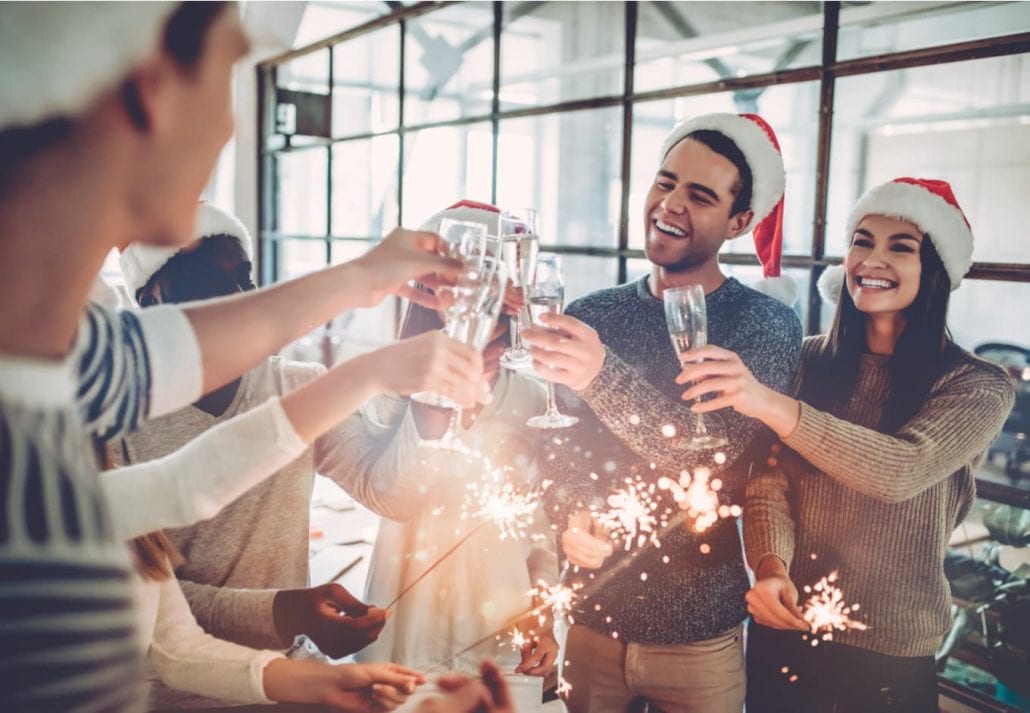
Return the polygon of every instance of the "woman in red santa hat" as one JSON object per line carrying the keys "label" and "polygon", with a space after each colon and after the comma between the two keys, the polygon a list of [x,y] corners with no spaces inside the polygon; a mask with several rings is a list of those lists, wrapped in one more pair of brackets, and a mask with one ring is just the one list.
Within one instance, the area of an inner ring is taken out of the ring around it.
{"label": "woman in red santa hat", "polygon": [[[849,244],[842,267],[828,268],[819,284],[824,297],[839,303],[829,332],[805,340],[794,398],[774,391],[757,382],[735,354],[709,345],[694,352],[679,381],[695,384],[684,393],[685,400],[715,394],[693,408],[701,413],[728,407],[766,423],[779,437],[760,473],[749,482],[744,514],[745,550],[757,581],[746,597],[752,618],[748,659],[748,712],[938,711],[934,654],[949,626],[950,591],[942,565],[950,533],[966,516],[975,497],[974,469],[1011,410],[1015,388],[1005,372],[956,346],[945,327],[949,298],[970,266],[974,237],[948,183],[939,180],[900,178],[867,191],[852,210],[847,225]],[[815,585],[835,572],[830,581],[852,608],[820,608],[815,601],[826,590]]]}

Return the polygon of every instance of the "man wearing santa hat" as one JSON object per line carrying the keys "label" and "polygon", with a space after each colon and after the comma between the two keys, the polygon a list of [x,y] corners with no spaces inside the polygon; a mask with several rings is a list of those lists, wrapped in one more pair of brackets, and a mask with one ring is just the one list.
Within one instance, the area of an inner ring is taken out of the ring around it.
{"label": "man wearing santa hat", "polygon": [[[717,255],[723,244],[752,230],[768,281],[763,287],[793,301],[779,274],[784,170],[774,132],[759,116],[712,113],[676,125],[663,145],[659,167],[645,202],[646,255],[652,264],[651,275],[633,283],[596,292],[572,303],[564,316],[550,316],[547,329],[526,330],[536,367],[544,377],[565,385],[563,409],[581,418],[553,447],[547,473],[555,482],[545,495],[576,584],[582,586],[566,644],[564,678],[572,685],[566,702],[573,713],[629,710],[646,702],[663,710],[708,713],[740,713],[745,691],[741,623],[746,615],[743,598],[749,586],[735,520],[727,518],[698,535],[687,520],[660,533],[661,545],[612,549],[611,540],[595,526],[589,509],[607,510],[607,498],[628,479],[640,478],[647,486],[666,476],[679,481],[682,472],[705,466],[721,481],[720,503],[742,503],[751,446],[762,440],[764,428],[747,418],[720,412],[708,424],[709,433],[728,439],[721,453],[678,449],[669,429],[689,435],[694,415],[680,397],[678,358],[669,340],[662,300],[666,288],[699,284],[706,294],[709,344],[733,345],[761,382],[781,392],[789,388],[799,354],[801,331],[799,319],[787,305],[722,274]],[[654,489],[660,508],[678,510],[670,494]]]}
{"label": "man wearing santa hat", "polygon": [[[249,49],[235,7],[222,3],[85,3],[0,3],[0,96],[0,262],[6,271],[0,286],[0,504],[0,667],[4,672],[0,710],[133,710],[141,705],[141,652],[135,637],[128,551],[115,537],[96,486],[97,464],[90,441],[111,439],[146,419],[174,410],[233,379],[277,349],[345,309],[377,303],[391,292],[406,292],[407,281],[434,272],[456,274],[459,266],[434,254],[440,242],[435,235],[398,230],[363,258],[271,289],[186,308],[160,306],[141,315],[86,306],[90,286],[110,249],[134,241],[176,246],[190,239],[197,198],[233,125],[230,84],[233,65]],[[481,362],[476,354],[466,384],[454,395],[471,404],[479,393]],[[320,427],[301,411],[286,412],[301,439],[311,440]]]}

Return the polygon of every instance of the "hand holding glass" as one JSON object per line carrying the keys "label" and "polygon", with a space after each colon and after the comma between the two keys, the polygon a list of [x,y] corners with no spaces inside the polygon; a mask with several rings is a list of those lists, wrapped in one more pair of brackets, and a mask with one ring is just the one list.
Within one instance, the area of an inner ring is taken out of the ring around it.
{"label": "hand holding glass", "polygon": [[[502,254],[514,287],[523,291],[532,283],[535,272],[539,247],[537,217],[536,211],[528,208],[515,211],[505,211],[499,217],[498,235]],[[531,357],[521,339],[521,311],[512,318],[512,346],[506,350],[501,359],[501,364],[507,368],[516,369],[531,364]]]}
{"label": "hand holding glass", "polygon": [[[667,325],[673,346],[682,364],[686,362],[684,355],[690,349],[707,346],[707,326],[706,305],[703,287],[698,284],[664,290],[663,298]],[[702,414],[696,413],[694,417],[694,436],[681,438],[677,443],[677,447],[693,450],[707,450],[726,445],[726,439],[708,434]]]}
{"label": "hand holding glass", "polygon": [[[532,322],[537,326],[547,329],[547,325],[541,322],[540,317],[545,314],[562,314],[564,305],[564,287],[560,257],[556,255],[546,255],[538,259],[533,283],[528,290],[528,304]],[[527,421],[527,425],[534,428],[549,429],[568,427],[578,423],[579,418],[561,413],[557,409],[553,382],[547,380],[547,409],[544,415],[532,417]]]}

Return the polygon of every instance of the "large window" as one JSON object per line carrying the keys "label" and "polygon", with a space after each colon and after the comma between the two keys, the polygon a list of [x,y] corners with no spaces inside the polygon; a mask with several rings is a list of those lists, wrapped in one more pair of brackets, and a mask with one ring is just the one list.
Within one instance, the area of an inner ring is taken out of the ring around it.
{"label": "large window", "polygon": [[[655,168],[657,147],[674,122],[708,111],[759,112],[778,130],[787,168],[784,265],[803,290],[797,308],[811,334],[820,330],[832,315],[815,290],[816,277],[844,254],[843,226],[849,206],[869,186],[900,175],[939,177],[951,181],[977,235],[973,270],[953,301],[952,332],[967,349],[992,341],[1030,342],[1030,321],[1010,296],[1030,290],[1030,240],[1024,238],[1030,207],[1030,4],[1018,2],[638,2],[359,3],[339,5],[364,24],[258,66],[262,96],[261,275],[265,282],[283,279],[361,252],[397,224],[416,227],[432,213],[462,197],[540,209],[544,249],[567,254],[571,298],[645,273],[642,202]],[[759,278],[758,263],[748,237],[726,243],[723,257],[729,271],[744,281]],[[396,307],[387,305],[379,316],[393,325]],[[328,13],[332,3],[319,2],[318,13]]]}

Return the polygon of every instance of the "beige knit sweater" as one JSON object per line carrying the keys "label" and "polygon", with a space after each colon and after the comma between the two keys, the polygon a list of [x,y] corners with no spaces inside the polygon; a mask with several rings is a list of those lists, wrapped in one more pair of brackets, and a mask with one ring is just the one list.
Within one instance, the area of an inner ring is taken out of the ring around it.
{"label": "beige knit sweater", "polygon": [[[888,391],[887,356],[864,355],[860,360],[856,392],[839,414],[824,413],[802,402],[799,425],[748,484],[744,516],[745,549],[752,568],[767,554],[777,555],[787,563],[791,577],[805,601],[804,587],[837,569],[845,601],[861,605],[853,617],[870,628],[833,633],[836,641],[895,656],[932,655],[949,626],[950,591],[942,566],[950,534],[966,515],[975,497],[974,470],[1013,406],[1014,384],[1003,370],[963,351],[956,364],[935,383],[921,410],[892,435],[875,431]],[[806,369],[826,337],[818,336],[805,340],[798,379],[803,383]]]}

